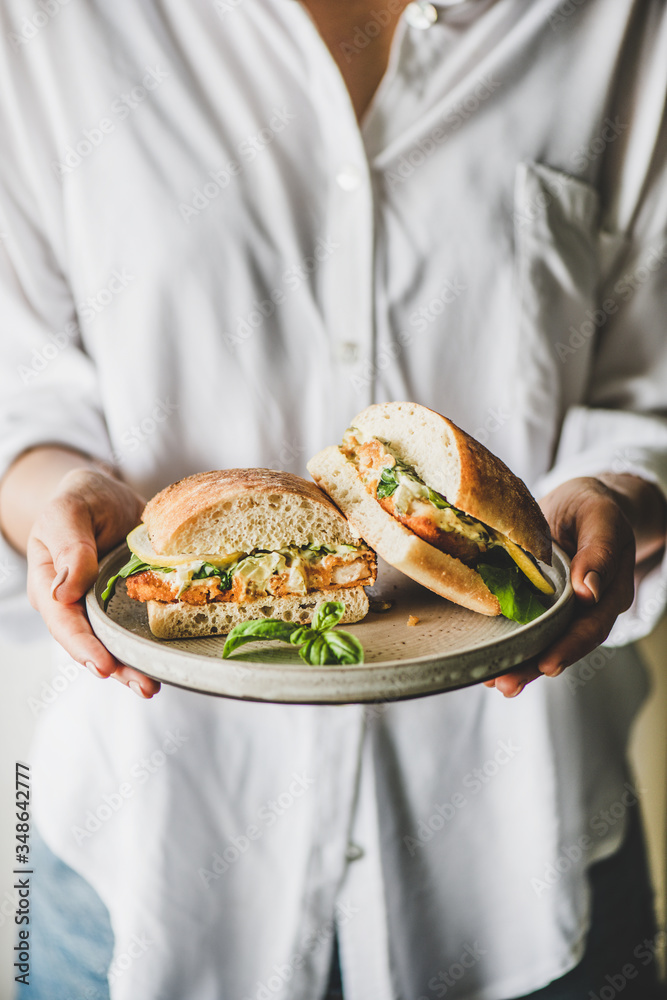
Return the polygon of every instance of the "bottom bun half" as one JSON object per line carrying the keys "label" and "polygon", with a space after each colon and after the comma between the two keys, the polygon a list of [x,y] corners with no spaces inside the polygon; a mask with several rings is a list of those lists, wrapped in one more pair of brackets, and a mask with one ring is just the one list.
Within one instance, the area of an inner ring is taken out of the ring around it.
{"label": "bottom bun half", "polygon": [[344,513],[355,532],[388,563],[412,579],[441,596],[473,611],[491,616],[500,615],[500,604],[477,572],[459,560],[427,543],[389,514],[367,491],[355,469],[336,446],[330,446],[317,454],[306,466],[319,486],[324,489]]}
{"label": "bottom bun half", "polygon": [[309,624],[312,620],[317,604],[326,601],[338,601],[344,603],[346,609],[340,624],[357,622],[366,616],[369,606],[365,590],[362,586],[351,588],[332,588],[311,592],[307,594],[282,597],[267,596],[239,604],[228,602],[214,602],[204,605],[190,605],[181,602],[169,603],[154,601],[147,601],[149,626],[154,636],[164,639],[176,639],[228,633],[238,624],[249,620],[275,618],[298,624]]}

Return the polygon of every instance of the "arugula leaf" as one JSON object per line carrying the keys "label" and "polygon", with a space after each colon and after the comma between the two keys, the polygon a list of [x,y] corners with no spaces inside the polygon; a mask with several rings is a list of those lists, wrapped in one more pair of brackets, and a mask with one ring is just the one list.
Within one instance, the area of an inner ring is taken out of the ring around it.
{"label": "arugula leaf", "polygon": [[436,508],[441,509],[452,508],[456,510],[445,498],[435,491],[428,487],[426,487],[428,491],[428,496],[429,500]]}
{"label": "arugula leaf", "polygon": [[484,554],[484,562],[479,562],[475,567],[489,589],[498,598],[503,616],[522,624],[526,624],[543,614],[547,608],[538,597],[537,591],[504,550],[496,548]]}
{"label": "arugula leaf", "polygon": [[242,645],[249,642],[261,640],[277,640],[289,642],[292,634],[299,626],[276,619],[259,619],[240,623],[234,627],[227,637],[222,653],[222,658],[228,658],[230,654]]}
{"label": "arugula leaf", "polygon": [[342,618],[345,612],[345,606],[343,602],[338,602],[331,601],[321,603],[318,605],[312,620],[312,629],[316,631],[326,631],[334,628]]}
{"label": "arugula leaf", "polygon": [[204,579],[216,576],[220,579],[219,590],[229,590],[232,586],[232,572],[224,570],[209,563],[205,562],[198,571],[193,574],[192,579],[195,580]]}
{"label": "arugula leaf", "polygon": [[397,469],[395,465],[394,467],[387,467],[383,468],[377,487],[377,498],[381,499],[389,497],[395,492],[399,485],[396,476]]}
{"label": "arugula leaf", "polygon": [[105,611],[115,590],[116,584],[119,578],[126,578],[132,575],[147,571],[169,572],[173,571],[173,567],[157,567],[147,564],[140,559],[133,553],[131,553],[131,558],[118,572],[108,580],[107,585],[101,596]]}

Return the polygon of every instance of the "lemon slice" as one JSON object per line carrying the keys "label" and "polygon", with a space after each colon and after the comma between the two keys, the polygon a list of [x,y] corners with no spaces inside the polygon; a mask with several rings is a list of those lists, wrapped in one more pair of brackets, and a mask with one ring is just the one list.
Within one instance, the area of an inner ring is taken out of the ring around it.
{"label": "lemon slice", "polygon": [[498,533],[502,545],[517,565],[539,591],[545,594],[550,595],[554,593],[555,589],[552,583],[545,577],[541,571],[518,545]]}
{"label": "lemon slice", "polygon": [[156,553],[153,547],[145,524],[139,524],[127,537],[127,545],[134,554],[146,564],[163,567],[177,567],[197,561],[207,562],[219,568],[224,568],[238,559],[243,553],[237,552],[224,555],[216,554],[196,554],[188,553],[164,555]]}

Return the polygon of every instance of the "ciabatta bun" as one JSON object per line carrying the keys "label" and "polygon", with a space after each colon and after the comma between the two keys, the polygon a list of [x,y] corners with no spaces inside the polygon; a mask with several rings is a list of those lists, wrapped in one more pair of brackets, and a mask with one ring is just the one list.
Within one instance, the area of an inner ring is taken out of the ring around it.
{"label": "ciabatta bun", "polygon": [[295,595],[281,598],[266,596],[238,605],[228,602],[216,602],[199,606],[182,603],[164,603],[150,600],[147,604],[149,624],[152,633],[158,638],[169,639],[196,637],[218,633],[226,634],[238,623],[254,619],[275,618],[301,624],[309,624],[312,620],[316,605],[323,601],[337,601],[345,603],[345,613],[340,623],[354,623],[364,618],[368,611],[368,599],[362,587],[314,591],[306,595]]}
{"label": "ciabatta bun", "polygon": [[432,489],[443,495],[449,503],[500,532],[540,560],[550,565],[552,549],[550,530],[543,513],[525,485],[499,458],[447,418],[428,408],[412,402],[389,402],[368,407],[354,418],[351,425],[370,435],[390,443],[392,449],[399,458],[414,469],[418,476]]}
{"label": "ciabatta bun", "polygon": [[440,595],[474,611],[493,616],[500,614],[500,603],[486,586],[478,573],[463,563],[424,541],[383,509],[365,487],[352,463],[346,459],[338,447],[330,445],[308,462],[307,467],[314,479],[322,486],[345,513],[350,523],[373,549],[392,565],[419,583]]}
{"label": "ciabatta bun", "polygon": [[229,469],[193,475],[169,486],[148,502],[142,514],[154,551],[162,555],[249,552],[256,548],[272,550],[287,546],[358,544],[359,539],[353,535],[345,518],[326,495],[313,484],[289,473],[262,469]]}

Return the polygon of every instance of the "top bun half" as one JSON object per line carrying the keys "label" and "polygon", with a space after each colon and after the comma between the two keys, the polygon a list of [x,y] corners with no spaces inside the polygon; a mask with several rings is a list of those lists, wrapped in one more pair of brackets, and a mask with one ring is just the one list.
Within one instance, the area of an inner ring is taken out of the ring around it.
{"label": "top bun half", "polygon": [[353,535],[346,519],[328,497],[314,484],[289,473],[262,469],[229,469],[196,474],[167,487],[148,502],[142,514],[154,550],[161,555],[248,552],[258,547],[272,550],[287,546],[358,544],[360,539]]}
{"label": "top bun half", "polygon": [[539,506],[523,482],[495,455],[447,418],[428,408],[412,402],[391,402],[371,405],[354,418],[351,425],[388,443],[399,458],[414,470],[426,485],[444,496],[449,503],[498,531],[545,563],[551,564],[552,547],[549,526]]}

